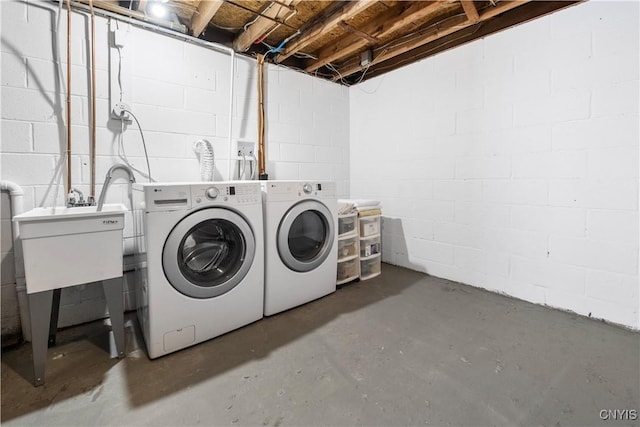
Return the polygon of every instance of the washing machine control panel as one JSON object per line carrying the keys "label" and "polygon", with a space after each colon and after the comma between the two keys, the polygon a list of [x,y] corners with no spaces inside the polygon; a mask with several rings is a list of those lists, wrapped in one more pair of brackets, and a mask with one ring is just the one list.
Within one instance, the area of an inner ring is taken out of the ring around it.
{"label": "washing machine control panel", "polygon": [[224,203],[234,205],[261,203],[261,191],[259,183],[239,183],[201,184],[194,184],[191,188],[191,194],[194,206],[201,206],[212,203]]}

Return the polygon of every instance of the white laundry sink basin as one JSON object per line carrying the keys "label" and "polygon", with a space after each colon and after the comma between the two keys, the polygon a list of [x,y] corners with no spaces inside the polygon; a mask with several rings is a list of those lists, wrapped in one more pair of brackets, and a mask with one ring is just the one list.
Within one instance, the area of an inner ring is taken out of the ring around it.
{"label": "white laundry sink basin", "polygon": [[97,206],[37,208],[12,218],[18,225],[23,248],[27,293],[29,294],[122,276],[123,233],[125,205],[119,204],[105,204],[101,212],[97,212]]}

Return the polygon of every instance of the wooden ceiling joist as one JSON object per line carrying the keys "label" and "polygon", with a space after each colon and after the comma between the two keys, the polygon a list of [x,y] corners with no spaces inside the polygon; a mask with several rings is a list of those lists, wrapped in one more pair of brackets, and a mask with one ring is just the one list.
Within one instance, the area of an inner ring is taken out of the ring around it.
{"label": "wooden ceiling joist", "polygon": [[378,2],[375,0],[357,0],[346,2],[334,13],[327,18],[317,23],[306,29],[302,29],[302,33],[287,46],[286,45],[284,51],[275,57],[275,61],[279,63],[291,56],[339,25],[339,22],[346,21],[367,9]]}
{"label": "wooden ceiling joist", "polygon": [[266,10],[262,12],[255,22],[248,26],[248,28],[237,36],[234,40],[233,47],[236,52],[245,52],[255,41],[260,39],[266,35],[277,26],[280,25],[276,22],[282,22],[295,13],[295,6],[302,0],[280,0],[277,2],[273,2],[268,5]]}
{"label": "wooden ceiling joist", "polygon": [[[356,73],[364,69],[390,59],[394,57],[410,51],[432,41],[464,29],[477,23],[469,20],[466,15],[452,19],[446,27],[436,26],[421,33],[419,36],[412,40],[394,47],[383,48],[374,51],[373,60],[368,64],[363,66],[358,63],[339,69],[340,74],[333,79],[338,80]],[[498,15],[522,5],[533,0],[513,0],[509,1],[501,1],[496,6],[492,6],[482,11],[477,22],[485,21]]]}
{"label": "wooden ceiling joist", "polygon": [[223,4],[225,0],[201,0],[198,5],[197,8],[192,17],[190,26],[192,35],[199,37],[207,26],[210,21],[214,16]]}
{"label": "wooden ceiling joist", "polygon": [[[437,12],[441,12],[448,9],[460,7],[450,1],[444,0],[433,2],[418,2],[410,4],[399,11],[398,9],[391,9],[371,21],[364,26],[361,31],[371,36],[376,42],[411,25],[415,22]],[[321,49],[318,53],[318,59],[309,64],[304,70],[308,72],[312,72],[327,64],[348,56],[361,50],[371,44],[371,40],[362,38],[360,35],[355,34],[343,38],[339,42]]]}
{"label": "wooden ceiling joist", "polygon": [[461,3],[465,13],[470,22],[477,22],[479,19],[479,15],[477,10],[473,2],[473,0],[461,0]]}

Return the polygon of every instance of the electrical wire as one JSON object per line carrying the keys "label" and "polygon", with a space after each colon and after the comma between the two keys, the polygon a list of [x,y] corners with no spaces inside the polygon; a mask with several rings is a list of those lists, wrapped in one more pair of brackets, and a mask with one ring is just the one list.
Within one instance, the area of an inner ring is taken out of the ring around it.
{"label": "electrical wire", "polygon": [[151,173],[148,153],[145,139],[144,134],[140,125],[139,121],[135,115],[131,110],[127,109],[123,109],[123,112],[127,112],[132,116],[136,123],[141,136],[144,151],[148,173],[146,174],[139,170],[133,167],[129,162],[126,156],[124,149],[124,143],[123,139],[124,129],[124,118],[121,118],[121,135],[120,144],[122,148],[122,154],[121,158],[131,167],[142,175],[146,177],[149,182],[154,182]]}
{"label": "electrical wire", "polygon": [[122,104],[123,99],[123,95],[122,74],[122,56],[121,47],[117,46],[116,48],[118,52],[119,59],[118,64],[118,73],[117,77],[119,88],[119,100]]}
{"label": "electrical wire", "polygon": [[[366,73],[370,67],[374,65],[375,60],[386,53],[391,48],[397,48],[407,43],[409,43],[425,35],[425,32],[441,25],[448,21],[467,15],[464,13],[458,13],[444,18],[425,27],[394,39],[374,49],[374,53],[375,57],[371,63],[362,69],[363,73],[357,82],[350,84],[332,64],[327,64],[327,67],[335,71],[342,83],[349,86],[359,84],[363,80]],[[463,35],[440,45],[433,50],[456,41],[461,38],[469,36],[469,34]],[[348,66],[355,61],[347,61],[343,66],[343,68]],[[414,62],[416,58],[412,58],[408,60],[401,63]],[[477,26],[471,34],[474,34],[483,24]],[[397,68],[397,63],[392,66],[385,67],[383,68]],[[376,67],[375,70],[381,70],[383,67]],[[483,9],[478,11],[482,12]]]}

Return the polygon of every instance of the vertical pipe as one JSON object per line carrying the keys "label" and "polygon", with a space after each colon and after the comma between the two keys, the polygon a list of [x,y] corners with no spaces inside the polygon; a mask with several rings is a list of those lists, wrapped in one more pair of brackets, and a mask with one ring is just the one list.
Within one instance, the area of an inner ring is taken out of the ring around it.
{"label": "vertical pipe", "polygon": [[66,190],[65,194],[68,194],[71,190],[72,186],[71,167],[71,13],[70,0],[66,0],[67,10],[67,89],[66,108],[67,128],[66,161],[67,176],[66,179]]}
{"label": "vertical pipe", "polygon": [[235,51],[230,50],[230,96],[229,101],[228,142],[228,180],[233,180],[232,154],[233,118],[234,95],[235,69]]}
{"label": "vertical pipe", "polygon": [[258,64],[258,175],[260,180],[265,180],[269,178],[266,172],[265,159],[265,150],[264,131],[265,131],[264,120],[264,55],[259,54],[257,58]]}
{"label": "vertical pipe", "polygon": [[[17,221],[13,221],[12,226],[12,233],[14,261],[16,288],[18,299],[18,304],[22,334],[24,341],[31,341],[31,333],[28,302],[26,291],[26,283],[23,259],[22,243],[19,232],[19,225]],[[9,192],[11,203],[11,217],[24,213],[24,192],[22,188],[14,182],[8,181],[0,181],[0,190]]]}
{"label": "vertical pipe", "polygon": [[95,16],[93,6],[93,0],[89,0],[90,11],[91,15],[91,95],[91,132],[90,155],[90,190],[89,195],[95,198],[96,174],[96,94],[96,73],[95,50]]}

